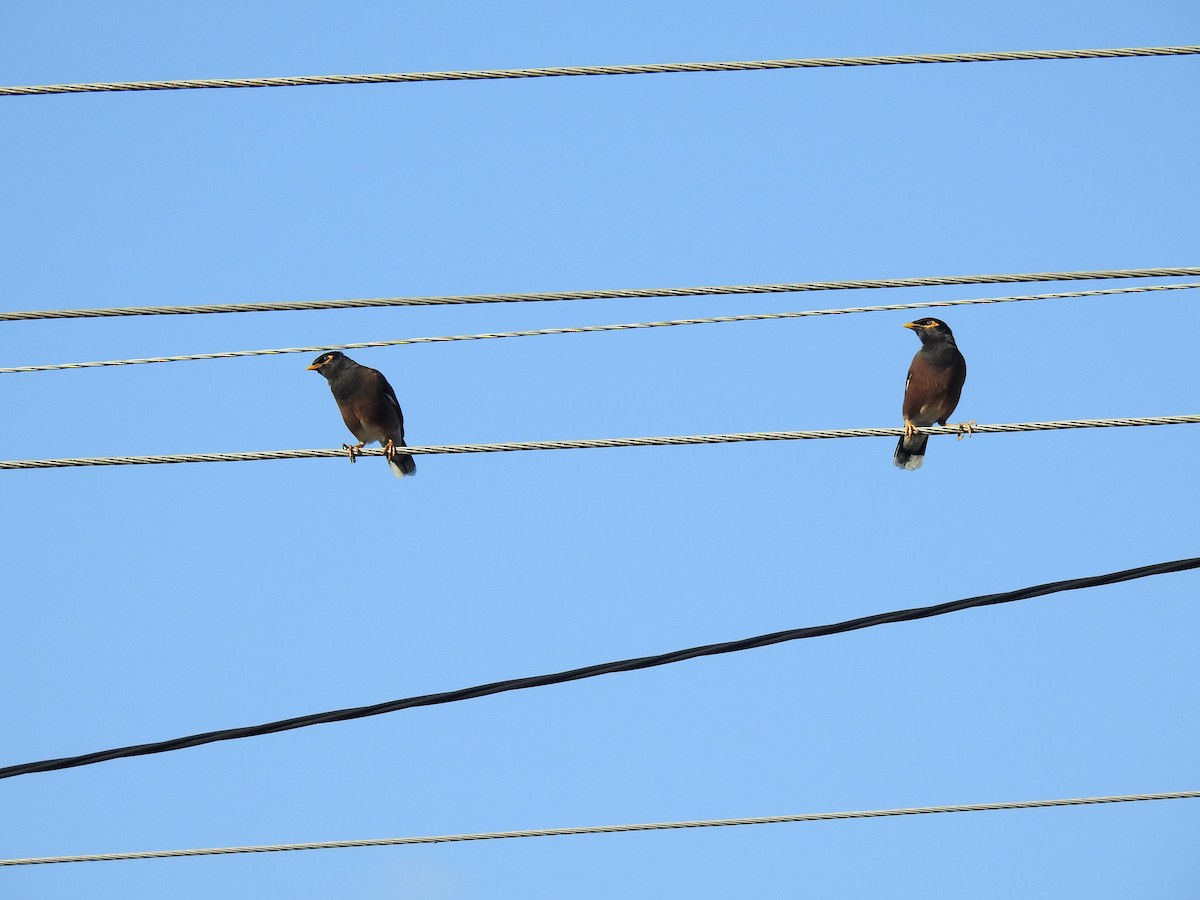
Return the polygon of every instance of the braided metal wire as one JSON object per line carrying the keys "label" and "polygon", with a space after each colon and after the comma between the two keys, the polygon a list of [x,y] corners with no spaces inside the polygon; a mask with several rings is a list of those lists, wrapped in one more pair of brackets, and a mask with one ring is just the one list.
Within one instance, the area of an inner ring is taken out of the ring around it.
{"label": "braided metal wire", "polygon": [[155,315],[206,314],[336,309],[565,301],[597,299],[631,299],[808,292],[813,291],[922,287],[979,284],[1190,276],[1200,276],[1200,267],[1162,267],[1154,268],[1068,271],[1033,273],[921,277],[670,288],[398,297],[166,306],[145,306],[14,311],[0,312],[0,322]]}
{"label": "braided metal wire", "polygon": [[[904,429],[892,427],[666,436],[574,440],[559,440],[418,446],[408,447],[405,452],[414,455],[430,455],[662,446],[873,437],[899,437]],[[0,470],[214,462],[239,462],[291,459],[346,458],[346,451],[339,449],[299,449],[262,451],[18,460],[0,460]],[[992,424],[972,424],[971,432],[979,434],[1117,427],[1131,427],[1188,424],[1200,424],[1200,415],[1072,420]],[[922,433],[932,435],[962,435],[962,430],[956,425],[921,428]],[[363,456],[383,455],[384,450],[376,448],[358,451]]]}
{"label": "braided metal wire", "polygon": [[1000,303],[1052,299],[1077,298],[1200,288],[1200,282],[1081,291],[1000,297],[926,301],[909,303],[787,312],[694,318],[657,321],[442,336],[299,347],[232,351],[198,354],[8,367],[0,367],[0,374],[7,374],[192,361],[351,350],[422,344],[523,337],[606,332],[693,325],[793,319],[808,317]]}
{"label": "braided metal wire", "polygon": [[280,852],[293,851],[432,844],[507,839],[619,833],[735,826],[808,822],[1022,809],[1030,809],[1200,798],[1200,790],[1156,793],[938,806],[703,820],[538,829],[409,837],[169,850],[8,859],[0,859],[0,866],[34,865]]}
{"label": "braided metal wire", "polygon": [[0,87],[0,96],[102,92],[274,87],[540,78],[545,77],[715,72],[918,64],[1174,56],[1200,54],[1200,46],[1155,46],[1151,47],[927,54],[854,57],[808,58],[718,62],[583,66],[347,75],[85,83]]}

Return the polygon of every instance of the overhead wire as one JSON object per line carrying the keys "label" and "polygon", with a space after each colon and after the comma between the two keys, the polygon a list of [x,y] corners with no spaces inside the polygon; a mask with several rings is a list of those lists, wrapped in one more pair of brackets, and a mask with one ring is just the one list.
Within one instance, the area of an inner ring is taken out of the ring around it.
{"label": "overhead wire", "polygon": [[[799,639],[912,620],[961,610],[1200,567],[1196,558],[908,610],[608,664],[271,723],[0,769],[0,778],[53,770],[361,717],[644,668]],[[1103,58],[1197,54],[1200,46],[1065,51],[778,60],[748,62],[553,68],[347,76],[73,84],[0,88],[1,95],[430,81],[676,72],[719,71],[1013,60]],[[676,822],[667,822],[380,839],[48,857],[0,860],[0,866],[183,857],[609,833],[1087,805],[1200,797],[1200,790],[1165,793]],[[435,337],[353,344],[2,368],[0,374],[194,360],[526,336],[593,332],[852,313],[1193,288],[1198,285],[1162,285],[1132,289],[893,305]],[[450,304],[552,299],[596,299],[613,296],[682,296],[673,292],[574,292],[570,295],[481,295],[453,298],[382,298],[354,301],[310,301],[299,304],[231,304],[220,307],[158,307],[36,311],[0,314],[0,321],[111,316]],[[539,442],[412,448],[413,453],[451,453],[866,436],[896,436],[900,429],[845,429],[837,431],[764,433],[573,442]],[[194,454],[174,457],[116,457],[68,460],[2,461],[0,468],[40,468],[63,465],[101,465],[297,457],[293,455]],[[977,433],[1093,427],[1198,423],[1200,416],[976,426]],[[684,296],[917,285],[841,282],[828,286],[774,285],[689,289]],[[1114,277],[1143,277],[1139,274],[1053,273],[1027,277],[986,276],[974,281],[940,281],[936,283],[984,283]],[[341,451],[275,451],[306,456],[342,456]],[[1153,274],[1200,274],[1200,269],[1153,272]],[[956,433],[949,429],[926,429],[931,434]]]}
{"label": "overhead wire", "polygon": [[[666,446],[875,437],[896,438],[904,433],[902,428],[887,427],[665,436],[413,446],[405,448],[405,454],[430,455]],[[345,449],[297,449],[282,450],[17,460],[0,460],[0,470],[221,462],[242,462],[275,460],[345,458]],[[1188,415],[985,424],[970,423],[970,434],[986,434],[1100,428],[1200,424],[1200,415]],[[921,432],[928,435],[964,435],[967,426],[922,427]],[[359,456],[378,456],[384,453],[381,448],[357,450]]]}
{"label": "overhead wire", "polygon": [[139,306],[9,311],[0,311],[0,322],[163,315],[211,314],[456,305],[613,299],[639,299],[810,292],[816,291],[873,289],[1058,281],[1200,276],[1199,266],[976,275],[919,277],[661,288],[452,295],[409,296],[293,301],[273,301],[218,304]]}
{"label": "overhead wire", "polygon": [[15,765],[0,768],[0,779],[96,764],[112,760],[175,751],[216,742],[250,738],[322,724],[347,721],[409,709],[458,702],[496,694],[566,683],[610,674],[648,669],[698,658],[755,649],[786,642],[845,633],[891,623],[914,621],[969,609],[1024,600],[1060,592],[1111,585],[1138,579],[1200,568],[1200,557],[1153,564],[1115,572],[1049,583],[911,609],[875,614],[832,624],[805,627],[647,656],[588,666],[554,673],[513,679],[379,703],[300,716],[262,724],[207,732],[173,739]]}
{"label": "overhead wire", "polygon": [[[0,778],[64,768],[361,717],[649,667],[892,622],[908,621],[961,610],[1200,567],[1199,557],[893,613],[647,657],[346,710],[92,754],[0,769]],[[412,73],[376,75],[73,84],[0,88],[1,95],[399,82],[882,65],[1015,60],[1103,58],[1197,54],[1198,46],[782,60],[739,62]],[[368,840],[0,860],[4,866],[426,843],[776,823],[1193,798],[1200,792],[1167,793],[681,822],[670,822]],[[55,310],[0,314],[0,321],[112,316],[424,305],[637,296],[687,296],[916,285],[917,279],[901,279],[907,283],[837,283],[688,289],[683,292],[573,292],[556,295],[480,295],[452,298],[381,298],[353,301],[309,301],[296,304],[230,304],[219,307],[133,307],[87,310]],[[1197,287],[1193,285],[1165,285],[1130,290],[971,300],[664,321],[375,342],[338,346],[343,349],[437,342],[701,324],[1034,299]],[[839,437],[896,436],[900,429],[847,429],[823,432],[788,432],[571,442],[534,442],[413,448],[413,453],[451,453]],[[214,454],[173,457],[116,457],[68,460],[2,461],[0,468],[38,468],[61,465],[101,465],[242,458],[298,458],[278,455]],[[1200,416],[1184,416],[975,426],[978,433],[1069,428],[1198,423]],[[0,369],[4,373],[319,351],[326,346]],[[970,281],[940,280],[938,284],[1200,274],[1200,269],[1129,270],[1125,273],[1049,273],[1027,277],[983,276]],[[274,451],[309,456],[342,456],[341,451]],[[931,434],[957,433],[948,429],[926,429]]]}
{"label": "overhead wire", "polygon": [[592,826],[582,826],[425,836],[222,847],[1,859],[0,866],[13,866],[136,860],[389,846],[422,845],[508,839],[570,836],[754,825],[830,821],[1025,809],[1035,809],[1200,798],[1200,790],[1153,793],[917,807],[736,818]]}
{"label": "overhead wire", "polygon": [[768,60],[553,67],[342,75],[78,83],[0,87],[0,96],[17,96],[80,93],[245,88],[452,81],[502,80],[555,77],[717,72],[954,63],[1180,56],[1200,53],[1200,46],[1181,45],[1119,48],[979,52],[847,57],[776,59]]}
{"label": "overhead wire", "polygon": [[1092,297],[1200,288],[1200,283],[1177,283],[1162,285],[1136,286],[1107,289],[998,297],[939,300],[870,306],[694,318],[654,321],[467,334],[269,349],[229,351],[196,354],[6,367],[0,367],[0,375],[9,374],[208,360],[365,349],[424,344],[539,336],[610,332],[680,326],[792,319],[849,314],[951,307],[1039,300]]}

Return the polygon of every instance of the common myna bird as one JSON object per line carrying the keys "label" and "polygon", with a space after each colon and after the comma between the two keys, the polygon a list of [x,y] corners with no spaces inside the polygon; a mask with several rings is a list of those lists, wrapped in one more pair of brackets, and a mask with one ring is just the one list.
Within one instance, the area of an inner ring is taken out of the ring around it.
{"label": "common myna bird", "polygon": [[377,441],[382,445],[392,472],[396,477],[415,474],[416,468],[412,455],[397,452],[397,447],[405,447],[403,414],[394,391],[384,376],[374,369],[360,365],[339,351],[323,353],[306,369],[316,371],[326,378],[346,426],[360,443],[354,446],[343,444],[353,463],[358,452],[366,443]]}
{"label": "common myna bird", "polygon": [[[920,433],[917,428],[935,424],[944,425],[957,406],[966,376],[966,364],[949,327],[939,319],[927,317],[903,325],[915,331],[921,341],[921,347],[912,360],[907,376],[902,411],[904,419],[904,436],[899,440],[894,455],[894,465],[909,470],[917,469],[922,465],[928,436]],[[959,425],[960,431],[970,432],[973,422]]]}

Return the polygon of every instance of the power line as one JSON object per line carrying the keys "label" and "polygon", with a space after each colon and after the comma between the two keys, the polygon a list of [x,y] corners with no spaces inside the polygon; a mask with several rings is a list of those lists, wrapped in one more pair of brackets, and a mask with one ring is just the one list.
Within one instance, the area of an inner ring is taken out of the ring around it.
{"label": "power line", "polygon": [[845,820],[938,814],[1061,807],[1166,800],[1200,798],[1200,790],[1143,794],[1099,796],[1095,797],[938,806],[738,818],[596,826],[587,826],[429,836],[190,849],[7,859],[0,859],[0,866],[51,864],[131,860],[368,847],[433,844],[490,840],[636,832],[734,826]]}
{"label": "power line", "polygon": [[168,306],[146,306],[37,310],[0,312],[0,322],[156,315],[204,314],[455,305],[564,301],[598,299],[631,299],[808,292],[813,291],[922,287],[956,285],[1187,276],[1200,276],[1200,267],[1161,267],[1157,268],[1067,271],[1034,273],[920,277],[764,284],[552,292],[420,296]]}
{"label": "power line", "polygon": [[806,58],[744,61],[556,67],[349,75],[85,83],[0,87],[0,96],[104,92],[270,87],[511,79],[551,77],[739,71],[947,63],[1146,57],[1189,55],[1200,53],[1200,46],[1157,46],[1151,47],[927,54],[854,57]]}
{"label": "power line", "polygon": [[787,312],[710,317],[627,323],[426,337],[329,345],[219,352],[199,354],[23,366],[0,368],[0,374],[25,373],[160,363],[183,362],[303,353],[317,353],[330,350],[352,350],[398,346],[521,337],[608,332],[678,326],[792,319],[820,316],[933,308],[1052,299],[1075,298],[1200,288],[1200,283],[1178,283],[1109,289],[985,298],[977,298]]}
{"label": "power line", "polygon": [[[851,428],[842,429],[570,440],[562,440],[415,446],[406,448],[407,454],[430,455],[661,446],[872,437],[894,438],[904,433],[902,428]],[[16,460],[0,460],[0,470],[217,462],[236,462],[297,459],[346,458],[346,450],[324,449],[301,449],[212,453]],[[1171,416],[1054,421],[971,425],[971,432],[980,434],[1118,427],[1200,424],[1200,415]],[[962,435],[962,430],[955,425],[921,428],[922,433],[932,435]],[[364,449],[358,452],[364,456],[383,455],[383,449]]]}
{"label": "power line", "polygon": [[508,680],[370,705],[312,714],[258,725],[219,730],[167,740],[0,768],[0,779],[94,764],[104,761],[174,751],[216,742],[255,737],[316,725],[353,720],[413,708],[451,703],[502,693],[570,682],[604,675],[651,668],[698,658],[759,648],[785,642],[844,633],[890,623],[913,621],[968,609],[1023,600],[1060,592],[1109,585],[1146,577],[1200,568],[1200,557],[1155,564],[1111,573],[1044,584],[924,607],[881,613],[833,624],[800,628],[661,654],[594,665],[556,673]]}

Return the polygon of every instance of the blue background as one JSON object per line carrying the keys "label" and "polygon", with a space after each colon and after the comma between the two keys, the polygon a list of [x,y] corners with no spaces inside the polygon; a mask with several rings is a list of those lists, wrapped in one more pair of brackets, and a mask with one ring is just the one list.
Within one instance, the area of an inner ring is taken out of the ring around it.
{"label": "blue background", "polygon": [[[4,98],[3,307],[17,309],[670,286],[1200,264],[1195,100],[1200,64],[1195,57]],[[935,438],[921,472],[896,471],[889,439],[420,458],[418,478],[395,482],[378,459],[3,472],[2,765],[54,757],[527,675],[1197,555],[1197,430],[1182,427]],[[1197,789],[1196,576],[1183,574],[464,703],[0,782],[0,857],[344,839]],[[0,83],[24,84],[1200,43],[1200,12],[1193,2],[614,2],[7,4],[0,42]],[[297,897],[1196,896],[1198,803],[1183,802],[317,853],[4,869],[0,895],[13,898],[279,896]],[[917,344],[900,313],[368,350],[350,355],[385,372],[401,397],[412,444],[898,425],[903,375]],[[347,437],[325,385],[303,355],[0,377],[4,458],[336,447]],[[988,422],[1197,413],[1196,297],[1185,291],[947,310],[971,370],[957,418]],[[1020,286],[901,291],[15,323],[3,325],[3,366],[1018,293]]]}

